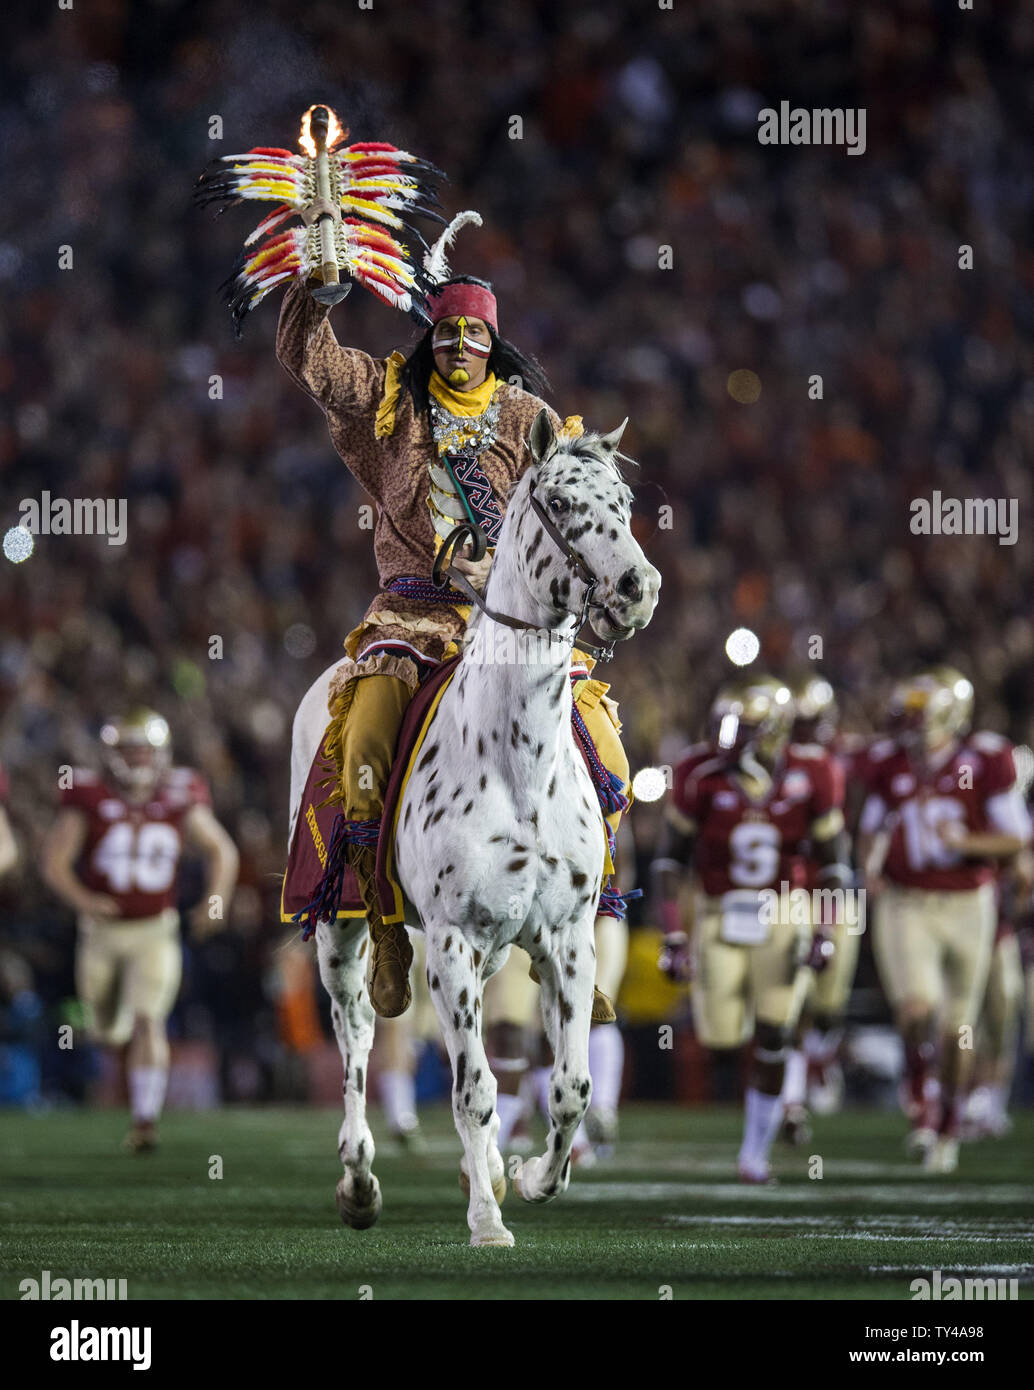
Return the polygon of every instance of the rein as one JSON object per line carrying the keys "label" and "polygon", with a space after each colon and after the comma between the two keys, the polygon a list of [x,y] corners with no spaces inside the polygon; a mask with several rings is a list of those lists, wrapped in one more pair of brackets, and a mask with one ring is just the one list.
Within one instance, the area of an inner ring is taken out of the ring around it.
{"label": "rein", "polygon": [[[473,546],[472,559],[479,562],[487,551],[487,539],[482,529],[471,522],[463,522],[452,530],[443,542],[435,559],[432,571],[432,581],[439,589],[445,589],[449,583],[458,589],[490,619],[512,628],[546,633],[550,640],[574,647],[578,634],[588,621],[588,611],[598,580],[551,519],[536,494],[533,483],[529,489],[530,503],[544,529],[566,560],[568,566],[586,586],[576,628],[570,637],[489,608],[482,597],[463,575],[452,568],[451,561],[457,546],[468,538]],[[602,647],[578,641],[578,647],[599,661],[609,661],[613,656],[615,641]]]}

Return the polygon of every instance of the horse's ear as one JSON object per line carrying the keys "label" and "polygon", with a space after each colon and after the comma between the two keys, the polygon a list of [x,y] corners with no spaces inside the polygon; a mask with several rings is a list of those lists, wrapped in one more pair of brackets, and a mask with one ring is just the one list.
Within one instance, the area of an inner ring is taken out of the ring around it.
{"label": "horse's ear", "polygon": [[548,411],[544,407],[538,413],[533,423],[529,436],[529,445],[533,461],[536,465],[541,464],[556,447],[556,437],[553,425]]}
{"label": "horse's ear", "polygon": [[618,427],[609,433],[600,437],[600,446],[609,452],[617,452],[623,434],[628,422],[627,416]]}

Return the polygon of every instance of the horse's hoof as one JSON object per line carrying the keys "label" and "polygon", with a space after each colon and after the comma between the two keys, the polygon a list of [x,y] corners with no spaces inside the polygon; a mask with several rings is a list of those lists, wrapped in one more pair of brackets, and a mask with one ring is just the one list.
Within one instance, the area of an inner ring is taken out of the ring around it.
{"label": "horse's hoof", "polygon": [[490,1247],[513,1248],[515,1241],[513,1234],[506,1227],[499,1230],[491,1231],[482,1235],[475,1233],[471,1235],[470,1242],[471,1247]]}
{"label": "horse's hoof", "polygon": [[345,1175],[340,1179],[336,1187],[335,1197],[337,1208],[343,1223],[353,1229],[360,1230],[368,1229],[376,1223],[382,1209],[382,1198],[378,1179],[371,1175],[365,1201],[358,1201],[353,1191],[349,1192]]}
{"label": "horse's hoof", "polygon": [[535,1204],[544,1203],[556,1195],[556,1190],[550,1193],[535,1194],[532,1190],[533,1186],[531,1179],[531,1166],[539,1160],[528,1160],[511,1180],[515,1191],[524,1201]]}
{"label": "horse's hoof", "polygon": [[522,1186],[520,1171],[511,1179],[515,1193],[523,1200],[531,1203],[534,1199],[526,1194]]}
{"label": "horse's hoof", "polygon": [[[505,1172],[492,1181],[492,1188],[497,1204],[502,1204],[507,1194],[507,1181]],[[465,1196],[470,1197],[470,1184],[468,1174],[461,1168],[459,1175],[459,1185]]]}

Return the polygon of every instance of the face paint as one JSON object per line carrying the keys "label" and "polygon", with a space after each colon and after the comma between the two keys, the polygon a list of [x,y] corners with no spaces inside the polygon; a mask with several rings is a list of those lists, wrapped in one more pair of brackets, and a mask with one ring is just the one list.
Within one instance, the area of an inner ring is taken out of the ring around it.
{"label": "face paint", "polygon": [[448,327],[442,330],[441,336],[435,335],[432,339],[432,348],[435,353],[446,351],[455,347],[458,352],[465,350],[472,356],[487,358],[491,355],[492,350],[491,343],[484,344],[471,337],[466,336],[465,325],[459,335],[452,335],[446,336],[449,332]]}
{"label": "face paint", "polygon": [[[445,372],[446,363],[439,361],[443,357],[457,359],[465,355],[484,361],[490,357],[492,350],[491,343],[482,344],[469,335],[470,325],[465,315],[461,315],[454,321],[459,333],[453,332],[453,325],[442,323],[434,332],[432,339],[432,349],[439,364],[439,369],[452,387],[464,388],[471,380],[471,372],[457,362],[451,371]],[[483,331],[479,324],[476,331]]]}

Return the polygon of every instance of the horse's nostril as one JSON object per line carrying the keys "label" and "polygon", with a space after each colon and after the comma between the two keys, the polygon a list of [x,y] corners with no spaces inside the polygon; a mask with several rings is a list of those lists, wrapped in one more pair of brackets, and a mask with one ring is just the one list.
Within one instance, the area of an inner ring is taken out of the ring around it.
{"label": "horse's nostril", "polygon": [[636,602],[642,597],[643,590],[638,573],[634,570],[629,570],[622,577],[618,583],[618,591],[621,596],[629,601]]}

